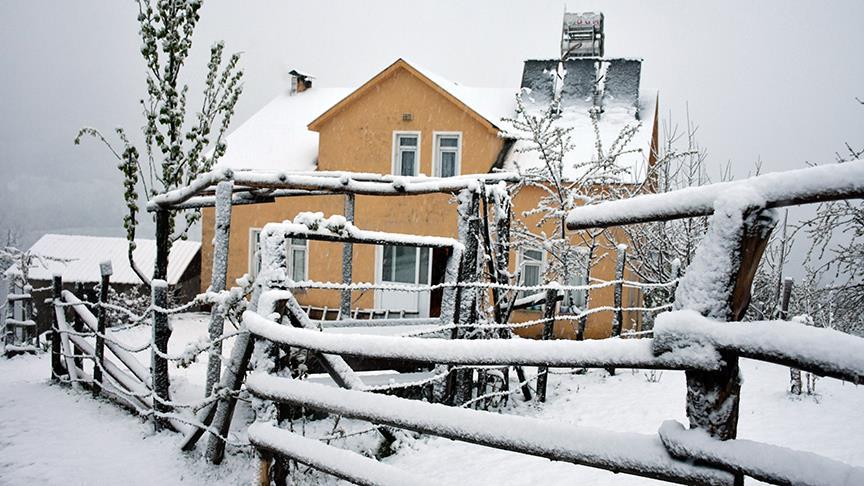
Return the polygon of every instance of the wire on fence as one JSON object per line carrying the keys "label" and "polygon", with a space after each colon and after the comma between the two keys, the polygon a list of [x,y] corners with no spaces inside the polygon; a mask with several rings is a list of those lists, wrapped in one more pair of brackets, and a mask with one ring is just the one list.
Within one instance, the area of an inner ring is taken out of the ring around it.
{"label": "wire on fence", "polygon": [[661,283],[646,283],[624,280],[616,280],[602,281],[598,283],[581,285],[565,285],[554,283],[539,285],[519,285],[503,284],[492,282],[444,282],[436,284],[414,285],[406,285],[363,282],[350,283],[307,281],[289,281],[279,285],[291,289],[295,288],[308,289],[341,290],[352,290],[356,291],[369,290],[385,290],[411,292],[425,292],[448,288],[479,288],[518,291],[534,291],[539,292],[547,290],[576,291],[600,289],[620,284],[628,288],[649,289],[671,287],[678,283],[678,278],[672,281]]}

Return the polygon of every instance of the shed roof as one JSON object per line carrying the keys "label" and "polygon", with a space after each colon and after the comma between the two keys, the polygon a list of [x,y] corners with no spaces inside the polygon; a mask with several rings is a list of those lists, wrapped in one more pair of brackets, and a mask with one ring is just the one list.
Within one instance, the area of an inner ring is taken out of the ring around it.
{"label": "shed roof", "polygon": [[[62,275],[64,282],[80,282],[85,283],[98,282],[100,278],[100,262],[111,260],[113,270],[111,282],[121,284],[137,284],[141,283],[129,264],[127,256],[127,239],[121,238],[74,235],[45,234],[30,248],[30,252],[36,255],[70,261],[64,262],[48,260],[43,260],[44,265],[37,263],[29,271],[30,280],[51,280],[54,274]],[[177,284],[194,258],[199,253],[201,246],[200,242],[190,241],[178,241],[173,244],[169,257],[167,280],[170,285]],[[152,276],[156,253],[156,240],[139,239],[134,254],[135,263],[147,276]],[[7,276],[19,272],[18,266],[12,266],[6,272]]]}

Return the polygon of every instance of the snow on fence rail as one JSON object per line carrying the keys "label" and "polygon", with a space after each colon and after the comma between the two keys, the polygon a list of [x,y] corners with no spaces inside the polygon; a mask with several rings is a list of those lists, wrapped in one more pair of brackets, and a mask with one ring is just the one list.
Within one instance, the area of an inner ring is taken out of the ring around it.
{"label": "snow on fence rail", "polygon": [[[670,456],[657,437],[632,433],[612,432],[549,421],[453,407],[330,387],[257,373],[247,378],[247,388],[257,396],[282,403],[291,403],[344,416],[491,447],[507,450],[619,472],[687,484],[733,485],[733,476],[727,472],[679,461]],[[250,438],[254,443],[256,428],[250,428]]]}
{"label": "snow on fence rail", "polygon": [[432,177],[406,177],[352,172],[296,173],[253,171],[234,171],[227,169],[217,170],[201,175],[185,187],[152,197],[147,206],[148,211],[176,208],[195,197],[196,208],[216,205],[215,196],[201,195],[212,191],[212,187],[223,181],[232,181],[235,187],[236,203],[260,202],[262,198],[277,196],[339,194],[391,196],[417,195],[441,193],[454,193],[466,188],[475,186],[480,182],[516,182],[520,176],[514,173],[472,174],[455,177],[440,178]]}
{"label": "snow on fence rail", "polygon": [[376,486],[432,485],[437,483],[420,476],[414,475],[392,466],[347,450],[337,448],[264,423],[255,423],[250,426],[248,432],[250,442],[260,450],[292,458],[300,462],[354,484]]}
{"label": "snow on fence rail", "polygon": [[[463,441],[669,481],[704,484],[743,484],[744,474],[778,484],[825,484],[825,478],[798,471],[802,468],[829,468],[829,483],[858,484],[861,470],[817,456],[763,444],[735,440],[740,389],[738,356],[790,365],[858,383],[862,377],[862,340],[788,323],[767,322],[742,325],[718,321],[740,320],[749,301],[752,279],[775,221],[771,207],[864,196],[864,162],[851,163],[762,176],[743,181],[578,208],[569,213],[568,228],[573,229],[669,219],[718,213],[677,291],[676,309],[700,309],[707,317],[693,311],[662,314],[655,330],[655,339],[582,342],[545,342],[514,340],[454,340],[331,334],[283,326],[269,319],[269,312],[244,312],[243,323],[258,339],[330,355],[386,358],[454,365],[448,371],[456,384],[463,366],[524,364],[542,367],[671,368],[700,372],[687,374],[687,412],[693,434],[683,435],[668,423],[654,436],[597,431],[561,424],[375,395],[362,388],[343,390],[269,375],[264,367],[248,379],[247,388],[258,397]],[[458,289],[483,288],[474,274],[455,283]],[[456,391],[457,403],[473,404],[471,387]],[[467,238],[463,239],[469,268],[477,266]],[[461,316],[452,326],[486,327]],[[469,306],[459,305],[459,311],[471,311],[471,299],[477,293],[469,293]],[[544,321],[559,319],[552,311],[544,314]],[[326,460],[310,465],[326,471]],[[555,288],[550,290],[545,302],[553,302]],[[296,283],[284,281],[283,294]],[[340,285],[310,283],[323,287]]]}
{"label": "snow on fence rail", "polygon": [[697,429],[687,430],[677,421],[665,421],[659,429],[660,438],[670,454],[681,460],[694,461],[737,472],[771,484],[822,486],[856,486],[864,484],[864,468],[851,466],[842,462],[823,457],[816,454],[753,441],[740,439],[725,441],[720,441]]}
{"label": "snow on fence rail", "polygon": [[696,369],[707,371],[718,369],[720,358],[711,347],[693,347],[680,350],[673,350],[655,357],[650,339],[628,340],[620,339],[577,341],[566,340],[550,341],[538,341],[525,339],[473,340],[462,340],[361,335],[351,335],[322,333],[315,330],[294,328],[277,323],[251,311],[245,311],[242,322],[250,332],[269,341],[313,350],[329,354],[348,355],[369,358],[385,358],[434,363],[473,365],[502,365],[509,364],[535,366],[603,368]]}
{"label": "snow on fence rail", "polygon": [[864,338],[829,329],[819,328],[789,321],[760,321],[741,323],[720,322],[707,318],[691,309],[659,314],[655,322],[654,335],[655,351],[674,350],[678,351],[694,344],[699,349],[709,346],[721,351],[729,351],[741,356],[788,366],[823,376],[828,376],[858,384],[864,383]]}
{"label": "snow on fence rail", "polygon": [[864,161],[858,160],[839,164],[833,164],[782,172],[770,173],[739,181],[726,182],[694,187],[663,193],[642,195],[631,198],[578,207],[572,210],[567,217],[567,228],[573,230],[622,225],[710,215],[714,212],[714,202],[723,194],[733,189],[744,188],[753,191],[764,200],[764,208],[772,208],[843,199],[864,198]]}
{"label": "snow on fence rail", "polygon": [[[246,331],[225,334],[216,340],[192,343],[181,354],[173,355],[161,351],[154,346],[153,336],[137,346],[124,343],[113,335],[115,330],[124,330],[125,326],[115,329],[106,322],[108,309],[120,310],[134,316],[128,309],[106,303],[108,291],[100,292],[100,302],[84,302],[69,290],[62,290],[62,279],[55,275],[53,284],[54,296],[52,300],[54,315],[52,327],[52,378],[77,388],[83,387],[91,389],[95,395],[104,395],[137,414],[162,422],[163,426],[185,434],[195,431],[208,431],[227,443],[236,443],[201,421],[200,415],[212,409],[213,404],[235,392],[228,390],[215,390],[199,402],[185,403],[175,401],[157,392],[156,383],[160,379],[168,383],[168,375],[154,365],[159,361],[189,363],[197,356],[209,352],[215,344],[234,337],[248,335]],[[138,326],[149,313],[168,315],[187,310],[190,306],[212,297],[208,294],[192,302],[170,309],[151,304],[142,316],[136,316]],[[149,349],[151,353],[151,362],[149,367],[143,365],[134,355]],[[108,289],[110,270],[103,275],[102,286]],[[92,375],[85,371],[84,360],[92,363]],[[89,307],[98,308],[98,316],[93,314]],[[111,352],[113,357],[104,356],[104,348]],[[159,320],[154,319],[154,326],[158,325]]]}

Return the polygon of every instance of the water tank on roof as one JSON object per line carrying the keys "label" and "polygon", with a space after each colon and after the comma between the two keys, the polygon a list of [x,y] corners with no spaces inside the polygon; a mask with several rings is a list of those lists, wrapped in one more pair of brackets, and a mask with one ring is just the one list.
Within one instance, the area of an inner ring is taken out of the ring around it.
{"label": "water tank on roof", "polygon": [[603,28],[604,18],[602,13],[587,12],[583,13],[573,13],[565,12],[563,21],[561,51],[561,58],[566,59],[582,57],[602,57],[604,53],[604,39]]}

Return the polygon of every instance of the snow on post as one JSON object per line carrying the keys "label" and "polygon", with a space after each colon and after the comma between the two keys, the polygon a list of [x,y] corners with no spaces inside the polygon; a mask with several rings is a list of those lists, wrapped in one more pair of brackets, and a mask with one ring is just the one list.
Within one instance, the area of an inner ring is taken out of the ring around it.
{"label": "snow on post", "polygon": [[[347,242],[343,244],[342,265],[342,280],[343,284],[350,284],[352,281],[353,243]],[[340,318],[350,318],[351,303],[352,293],[350,289],[343,289],[340,304]],[[354,220],[355,204],[355,196],[352,194],[346,194],[345,199],[344,216],[347,222],[353,224]]]}
{"label": "snow on post", "polygon": [[[218,293],[225,290],[227,278],[231,215],[232,211],[232,201],[233,181],[223,181],[218,184],[216,190],[216,202],[213,253],[213,260],[210,291]],[[214,305],[211,311],[211,317],[208,332],[211,345],[208,357],[207,371],[205,387],[205,397],[210,395],[215,384],[219,381],[222,361],[221,362],[222,342],[218,339],[222,336],[224,329],[224,321],[223,310],[220,305]]]}
{"label": "snow on post", "polygon": [[158,431],[169,427],[169,423],[161,414],[169,413],[172,409],[166,402],[170,401],[170,381],[168,371],[168,361],[164,356],[167,352],[168,343],[171,333],[168,321],[168,315],[164,312],[168,304],[167,296],[168,286],[166,280],[154,279],[151,282],[151,291],[153,310],[153,318],[151,352],[151,371],[153,395],[154,421],[154,428]]}
{"label": "snow on post", "polygon": [[[688,309],[719,321],[740,320],[749,304],[752,280],[771,231],[776,223],[776,211],[764,209],[765,201],[757,191],[746,185],[732,187],[714,202],[714,213],[707,233],[697,250],[694,259],[676,291],[674,306],[676,310]],[[691,427],[703,429],[711,435],[723,440],[734,439],[737,435],[741,380],[737,354],[727,351],[720,353],[725,364],[716,372],[705,373],[691,370],[686,371],[687,387],[687,413]]]}

